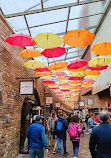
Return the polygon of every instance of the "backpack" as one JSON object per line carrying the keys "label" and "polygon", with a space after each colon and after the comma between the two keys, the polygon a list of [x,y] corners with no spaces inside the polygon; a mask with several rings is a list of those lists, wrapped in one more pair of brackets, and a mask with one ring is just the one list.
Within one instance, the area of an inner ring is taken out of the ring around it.
{"label": "backpack", "polygon": [[70,137],[76,138],[78,133],[77,130],[76,123],[73,124],[75,125],[71,124],[69,132]]}
{"label": "backpack", "polygon": [[57,122],[56,130],[58,131],[62,131],[62,123],[59,119]]}

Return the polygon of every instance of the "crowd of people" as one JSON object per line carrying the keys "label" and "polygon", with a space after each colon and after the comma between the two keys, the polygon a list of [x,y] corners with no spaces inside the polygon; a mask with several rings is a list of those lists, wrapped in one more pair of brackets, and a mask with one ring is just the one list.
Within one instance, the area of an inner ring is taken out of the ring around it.
{"label": "crowd of people", "polygon": [[[51,147],[53,147],[53,154],[57,154],[56,153],[58,150],[61,158],[68,155],[68,152],[66,147],[67,137],[67,131],[68,133],[71,141],[74,154],[74,158],[78,158],[80,139],[82,133],[84,137],[84,126],[82,120],[79,120],[79,119],[78,115],[70,115],[67,117],[63,116],[63,114],[61,111],[57,116],[55,112],[56,111],[52,111],[51,116],[48,118],[47,123],[47,134],[46,133],[45,135],[45,129],[43,125],[42,124],[42,117],[38,115],[34,116],[34,120],[32,124],[30,125],[26,135],[29,141],[29,158],[34,158],[37,154],[38,158],[44,158],[44,146],[47,154]],[[87,115],[85,121],[85,134],[90,134],[89,148],[92,156],[92,158],[111,158],[111,125],[109,122],[109,118],[110,116],[108,111],[104,110],[99,113],[99,117],[97,114],[92,114],[92,113]],[[64,152],[62,152],[62,141],[63,143],[63,148]],[[48,143],[47,141],[46,134],[48,139]]]}

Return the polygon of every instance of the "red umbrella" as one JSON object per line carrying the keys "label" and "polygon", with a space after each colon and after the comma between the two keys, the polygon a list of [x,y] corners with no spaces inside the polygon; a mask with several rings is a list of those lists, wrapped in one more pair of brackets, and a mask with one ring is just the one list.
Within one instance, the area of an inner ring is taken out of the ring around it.
{"label": "red umbrella", "polygon": [[37,69],[39,68],[35,69],[34,70],[34,71],[41,72],[46,72],[50,70],[46,67],[45,68]]}
{"label": "red umbrella", "polygon": [[82,77],[70,77],[69,80],[82,80],[84,78]]}
{"label": "red umbrella", "polygon": [[99,68],[93,67],[89,67],[87,68],[93,71],[94,70],[99,70],[97,71],[103,70],[108,68],[107,64],[106,66],[98,67]]}
{"label": "red umbrella", "polygon": [[46,57],[48,58],[59,57],[66,53],[65,48],[59,47],[51,49],[46,49],[40,54],[42,54]]}
{"label": "red umbrella", "polygon": [[13,34],[9,36],[6,40],[6,42],[10,44],[10,45],[14,45],[22,47],[29,46],[33,46],[33,42],[31,42],[32,39],[33,38],[28,35],[20,34]]}
{"label": "red umbrella", "polygon": [[51,80],[45,80],[41,82],[46,83],[51,84],[56,82],[52,80]]}
{"label": "red umbrella", "polygon": [[69,69],[77,69],[81,67],[86,66],[88,64],[86,60],[80,59],[78,60],[73,61],[66,67]]}
{"label": "red umbrella", "polygon": [[68,89],[63,89],[60,91],[65,92],[71,91]]}
{"label": "red umbrella", "polygon": [[57,87],[52,87],[54,88],[49,88],[52,89],[60,89]]}

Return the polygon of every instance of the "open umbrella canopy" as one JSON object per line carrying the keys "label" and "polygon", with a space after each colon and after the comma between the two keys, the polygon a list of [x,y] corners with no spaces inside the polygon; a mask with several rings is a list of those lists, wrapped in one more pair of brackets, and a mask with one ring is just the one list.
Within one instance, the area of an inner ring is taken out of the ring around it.
{"label": "open umbrella canopy", "polygon": [[83,71],[79,72],[70,72],[69,75],[72,76],[77,77],[81,77],[85,76],[85,72]]}
{"label": "open umbrella canopy", "polygon": [[87,47],[85,46],[91,45],[95,35],[87,30],[83,29],[79,30],[73,30],[69,31],[66,35],[63,36],[64,42],[66,44],[70,45],[72,47]]}
{"label": "open umbrella canopy", "polygon": [[45,80],[41,82],[46,83],[51,84],[56,82],[52,80],[51,80]]}
{"label": "open umbrella canopy", "polygon": [[39,72],[46,72],[50,70],[46,67],[45,68],[41,68],[41,69],[38,68],[34,69],[34,71]]}
{"label": "open umbrella canopy", "polygon": [[66,53],[65,48],[61,47],[56,47],[58,48],[46,49],[41,53],[46,57],[49,58],[59,57]]}
{"label": "open umbrella canopy", "polygon": [[88,88],[93,87],[93,84],[87,85],[83,84],[82,87]]}
{"label": "open umbrella canopy", "polygon": [[53,75],[57,76],[55,75],[60,76],[64,76],[68,75],[64,72],[58,72],[51,74]]}
{"label": "open umbrella canopy", "polygon": [[95,76],[89,75],[88,75],[83,78],[85,79],[94,79],[99,78],[99,75],[93,75]]}
{"label": "open umbrella canopy", "polygon": [[86,82],[81,85],[83,86],[89,86],[94,84],[92,83],[88,83]]}
{"label": "open umbrella canopy", "polygon": [[68,80],[61,80],[56,83],[57,84],[61,85],[59,84],[65,84],[69,82]]}
{"label": "open umbrella canopy", "polygon": [[70,77],[69,80],[74,80],[74,81],[78,80],[82,80],[84,78],[82,77]]}
{"label": "open umbrella canopy", "polygon": [[81,84],[81,82],[79,81],[70,81],[70,84]]}
{"label": "open umbrella canopy", "polygon": [[85,74],[88,75],[94,75],[92,76],[96,75],[100,75],[101,74],[100,71],[95,70],[93,71],[88,69],[88,70],[85,71]]}
{"label": "open umbrella canopy", "polygon": [[45,67],[44,63],[43,63],[39,61],[34,60],[30,60],[27,62],[23,64],[28,68],[34,69],[38,68],[41,69],[39,68],[44,68]]}
{"label": "open umbrella canopy", "polygon": [[75,72],[79,72],[87,70],[86,69],[86,67],[81,67],[77,69],[68,69],[68,71]]}
{"label": "open umbrella canopy", "polygon": [[56,62],[55,62],[48,67],[49,70],[52,71],[50,70],[55,70],[62,69],[68,66],[68,63],[63,61],[58,61]]}
{"label": "open umbrella canopy", "polygon": [[9,36],[6,40],[6,42],[10,44],[11,45],[13,45],[21,47],[29,46],[33,46],[33,42],[31,41],[32,39],[33,38],[28,35],[20,34],[13,34]]}
{"label": "open umbrella canopy", "polygon": [[63,67],[65,68],[55,70],[51,70],[52,73],[56,73],[65,71],[66,69],[67,71],[67,67]]}
{"label": "open umbrella canopy", "polygon": [[111,42],[103,41],[105,42],[98,43],[93,46],[91,50],[94,54],[99,55],[105,55],[103,56],[111,55]]}
{"label": "open umbrella canopy", "polygon": [[61,44],[62,46],[62,38],[57,35],[53,33],[49,32],[50,33],[41,33],[37,35],[37,36],[32,39],[33,43],[39,47],[45,49],[49,49],[59,47]]}
{"label": "open umbrella canopy", "polygon": [[82,83],[92,83],[97,82],[95,80],[91,79],[86,79],[82,81],[84,82]]}
{"label": "open umbrella canopy", "polygon": [[50,87],[50,89],[55,90],[56,89],[60,89],[57,87]]}
{"label": "open umbrella canopy", "polygon": [[58,76],[53,79],[57,80],[64,79],[69,79],[65,76]]}
{"label": "open umbrella canopy", "polygon": [[88,69],[93,70],[91,71],[95,70],[99,71],[104,70],[108,68],[107,64],[106,66],[102,66],[97,68],[95,67],[88,67]]}
{"label": "open umbrella canopy", "polygon": [[50,76],[52,74],[49,72],[37,72],[36,75],[39,76]]}
{"label": "open umbrella canopy", "polygon": [[64,86],[69,85],[68,81],[67,83],[62,82],[62,85],[61,82],[56,82],[61,84],[58,85],[60,86]]}
{"label": "open umbrella canopy", "polygon": [[43,80],[46,79],[51,79],[52,81],[53,77],[49,76],[43,76],[39,78]]}
{"label": "open umbrella canopy", "polygon": [[102,66],[105,66],[111,62],[110,58],[106,57],[99,56],[99,57],[92,58],[88,63],[89,67],[97,67],[98,68]]}
{"label": "open umbrella canopy", "polygon": [[20,58],[21,57],[25,57],[27,58],[31,57],[35,57],[42,56],[41,51],[40,51],[36,49],[25,49],[19,53]]}
{"label": "open umbrella canopy", "polygon": [[61,89],[62,92],[70,92],[70,89]]}
{"label": "open umbrella canopy", "polygon": [[88,64],[86,60],[80,59],[76,60],[75,60],[70,63],[67,67],[69,69],[77,69],[87,65]]}

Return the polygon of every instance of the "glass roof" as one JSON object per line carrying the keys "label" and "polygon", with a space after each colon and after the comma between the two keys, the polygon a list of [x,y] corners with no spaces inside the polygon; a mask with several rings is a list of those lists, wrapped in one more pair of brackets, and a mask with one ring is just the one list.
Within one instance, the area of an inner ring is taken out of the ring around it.
{"label": "glass roof", "polygon": [[[0,2],[0,6],[3,12],[5,17],[10,25],[14,29],[15,33],[21,33],[26,34],[32,36],[32,38],[38,35],[39,33],[52,32],[59,35],[59,36],[63,37],[68,31],[76,29],[80,29],[84,28],[88,30],[93,33],[95,32],[97,28],[102,15],[103,15],[105,6],[107,5],[108,1],[109,0],[30,0],[12,0],[14,1],[8,0],[1,0]],[[48,59],[43,56],[41,58],[44,62],[46,66],[54,61],[58,61],[61,60],[66,61],[69,63],[74,60],[79,59],[82,57],[86,48],[73,48],[63,43],[63,45],[62,46],[66,48],[66,54],[60,57],[52,59]],[[42,49],[40,48],[34,47],[36,48],[42,51]]]}

